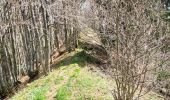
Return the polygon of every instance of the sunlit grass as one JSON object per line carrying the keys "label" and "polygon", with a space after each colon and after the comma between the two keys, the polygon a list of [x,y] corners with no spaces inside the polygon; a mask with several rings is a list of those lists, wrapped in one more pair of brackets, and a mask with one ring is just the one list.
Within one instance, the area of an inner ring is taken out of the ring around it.
{"label": "sunlit grass", "polygon": [[69,72],[69,77],[66,83],[57,90],[59,91],[56,91],[56,97],[55,95],[56,100],[86,100],[84,99],[91,100],[102,100],[106,99],[111,100],[113,99],[111,94],[109,90],[109,86],[111,85],[108,80],[101,78],[103,77],[98,76],[95,74],[89,71],[86,68],[76,67],[75,68],[70,74]]}
{"label": "sunlit grass", "polygon": [[[48,100],[49,97],[47,96],[53,88],[50,87],[56,87],[55,90],[56,91],[53,96],[53,99],[60,100],[85,100],[83,99],[92,100],[102,100],[105,98],[110,98],[110,99],[107,100],[111,100],[111,94],[108,88],[109,85],[107,84],[111,84],[109,80],[104,79],[96,74],[90,71],[88,71],[88,69],[86,66],[88,58],[89,57],[84,56],[81,53],[77,55],[70,60],[70,64],[65,65],[65,63],[61,63],[58,68],[45,77],[43,77],[35,81],[30,84],[24,89],[19,92],[13,97],[12,96],[12,100]],[[83,51],[79,50],[78,53],[76,50],[76,54]]]}
{"label": "sunlit grass", "polygon": [[[111,92],[115,86],[113,79],[100,76],[99,73],[91,71],[87,66],[88,62],[94,60],[87,56],[81,51],[83,50],[79,50],[66,55],[64,56],[67,57],[70,55],[72,56],[72,59],[70,59],[69,64],[64,63],[65,61],[66,60],[62,60],[62,61],[57,67],[56,65],[56,69],[47,76],[46,77],[42,77],[39,79],[27,85],[27,87],[22,90],[10,99],[15,100],[114,100],[112,95]],[[152,93],[144,97],[145,99],[141,100],[162,100],[164,99],[160,99],[156,96],[157,95]],[[150,99],[147,99],[145,98],[149,98]],[[154,99],[157,98],[159,99]]]}
{"label": "sunlit grass", "polygon": [[[56,71],[52,72],[49,76],[45,77],[30,84],[30,85],[13,97],[13,100],[48,100],[48,97],[45,96],[48,90],[49,92],[50,90],[50,86],[54,85],[55,83],[56,87],[58,87],[54,96],[55,99],[58,100],[70,100],[71,97],[71,100],[83,100],[88,98],[92,98],[88,100],[95,100],[99,99],[103,100],[105,98],[111,98],[111,94],[109,93],[107,85],[109,86],[106,80],[99,76],[91,72],[89,72],[87,68],[83,68],[78,66],[78,64],[70,64],[72,65],[62,67]],[[66,81],[65,83],[62,81]],[[56,74],[56,78],[55,76]]]}

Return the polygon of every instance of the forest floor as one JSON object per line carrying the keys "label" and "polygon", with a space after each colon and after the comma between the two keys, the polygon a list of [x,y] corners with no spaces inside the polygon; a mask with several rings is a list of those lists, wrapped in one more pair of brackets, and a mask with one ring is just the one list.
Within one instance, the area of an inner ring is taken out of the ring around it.
{"label": "forest floor", "polygon": [[[70,53],[67,53],[58,58],[58,62],[54,65],[53,66],[53,71],[47,76],[42,77],[35,81],[31,83],[27,84],[27,86],[23,89],[14,95],[10,100],[114,100],[111,92],[115,86],[115,83],[113,79],[108,75],[99,69],[98,65],[94,63],[91,63],[93,59],[91,59],[82,51],[84,50],[77,49],[77,50]],[[145,100],[163,100],[163,98],[159,95],[155,93],[151,92],[140,99]]]}

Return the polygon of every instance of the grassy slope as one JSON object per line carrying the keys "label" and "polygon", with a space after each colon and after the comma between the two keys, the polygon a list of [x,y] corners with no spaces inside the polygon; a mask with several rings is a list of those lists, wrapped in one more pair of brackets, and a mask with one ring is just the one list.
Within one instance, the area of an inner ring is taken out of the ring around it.
{"label": "grassy slope", "polygon": [[[113,98],[110,91],[114,84],[114,83],[111,79],[100,76],[97,72],[93,72],[87,67],[87,63],[85,62],[89,60],[89,58],[84,55],[81,54],[83,53],[78,53],[81,51],[77,51],[71,54],[73,56],[69,59],[71,60],[64,61],[64,60],[58,65],[56,65],[57,69],[56,69],[47,76],[39,79],[27,85],[27,87],[19,92],[13,97],[10,99],[15,100],[113,100]],[[161,100],[161,98],[159,99],[155,94],[151,93],[143,98],[143,100]],[[68,57],[69,53],[68,55],[64,56]],[[66,64],[65,62],[70,62]]]}
{"label": "grassy slope", "polygon": [[83,55],[76,55],[72,60],[71,58],[70,64],[66,64],[66,66],[63,61],[59,66],[61,66],[60,67],[49,74],[48,76],[44,77],[41,78],[35,81],[30,84],[24,89],[22,90],[13,97],[12,96],[12,100],[47,100],[45,99],[51,100],[49,99],[54,100],[80,100],[88,99],[90,100],[95,99],[99,100],[108,99],[108,100],[112,99],[109,89],[112,83],[110,80],[105,79],[100,76],[99,76],[91,71],[90,72],[87,66],[86,68],[86,63],[87,57],[79,57]]}

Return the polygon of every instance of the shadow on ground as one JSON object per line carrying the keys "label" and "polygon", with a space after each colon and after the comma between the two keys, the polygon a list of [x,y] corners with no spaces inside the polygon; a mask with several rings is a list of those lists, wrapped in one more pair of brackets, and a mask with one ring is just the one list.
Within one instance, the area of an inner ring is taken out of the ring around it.
{"label": "shadow on ground", "polygon": [[69,55],[69,56],[56,62],[51,65],[52,68],[59,68],[63,66],[66,66],[72,64],[77,64],[81,67],[85,67],[86,65],[86,63],[95,64],[101,64],[101,62],[99,60],[88,54],[83,50],[79,52],[78,52],[73,55]]}

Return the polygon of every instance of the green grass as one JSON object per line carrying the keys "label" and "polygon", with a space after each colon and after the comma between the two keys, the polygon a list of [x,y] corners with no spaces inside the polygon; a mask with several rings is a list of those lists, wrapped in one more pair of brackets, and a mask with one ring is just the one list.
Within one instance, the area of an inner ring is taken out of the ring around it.
{"label": "green grass", "polygon": [[42,86],[35,88],[31,90],[30,95],[29,93],[28,98],[32,99],[33,100],[46,100],[46,97],[43,95],[48,91],[49,87],[47,86]]}
{"label": "green grass", "polygon": [[[112,81],[103,78],[95,73],[88,70],[88,66],[87,68],[86,65],[89,59],[88,56],[84,55],[84,53],[80,50],[81,51],[76,51],[74,55],[73,54],[69,62],[70,63],[64,63],[64,59],[57,67],[56,65],[56,69],[47,76],[46,77],[42,77],[39,79],[27,85],[27,87],[22,90],[15,95],[10,99],[14,100],[48,100],[49,98],[53,98],[53,100],[101,100],[106,99],[111,100],[112,98],[109,88],[112,83]],[[55,91],[52,94],[51,91]],[[50,96],[47,95],[51,94],[50,95]]]}
{"label": "green grass", "polygon": [[[39,79],[29,84],[22,90],[12,97],[10,100],[113,100],[113,95],[112,97],[111,90],[115,87],[115,83],[112,78],[101,77],[99,73],[100,72],[92,72],[87,66],[87,65],[89,61],[93,61],[93,59],[86,55],[84,53],[81,49],[72,53],[65,55],[60,63],[56,65],[56,69],[47,76],[46,77],[42,77]],[[155,98],[155,93],[153,97],[153,94],[151,97],[150,95],[146,98]],[[155,100],[164,100],[162,99],[154,99]],[[92,63],[90,66],[94,66]],[[144,99],[142,100],[146,100],[148,99]],[[154,100],[152,99],[150,99],[150,100]],[[69,58],[71,59],[66,59]]]}
{"label": "green grass", "polygon": [[56,100],[69,100],[70,96],[71,96],[71,92],[68,86],[62,86],[57,92],[56,97],[55,95]]}
{"label": "green grass", "polygon": [[[77,66],[70,74],[69,72],[69,77],[66,83],[59,88],[56,92],[55,98],[57,99],[55,100],[86,100],[84,99],[91,100],[96,100],[100,99],[101,100],[106,99],[111,100],[112,98],[111,94],[109,90],[109,86],[112,84],[108,82],[111,82],[100,77],[93,73],[88,71],[86,68],[82,68]],[[97,96],[96,94],[101,94]],[[100,90],[102,91],[97,91]],[[109,83],[110,85],[108,85]]]}
{"label": "green grass", "polygon": [[[89,72],[87,68],[83,68],[81,67],[77,64],[72,64],[68,66],[64,66],[57,70],[53,72],[48,76],[38,80],[32,83],[27,87],[12,98],[14,100],[48,100],[48,97],[45,96],[48,91],[50,91],[50,85],[51,87],[55,84],[56,88],[57,87],[55,95],[54,93],[54,98],[57,100],[85,100],[83,99],[92,100],[98,100],[98,99],[102,100],[105,98],[111,98],[111,95],[108,90],[110,88],[106,85],[109,84],[108,80],[106,80],[94,73],[90,72]],[[96,94],[101,94],[97,96],[96,95]],[[65,83],[62,81],[66,81]],[[43,85],[41,84],[45,84],[45,86]],[[49,78],[54,78],[52,79]]]}
{"label": "green grass", "polygon": [[59,76],[61,77],[57,77],[55,81],[55,83],[56,85],[61,83],[62,80],[63,82],[64,78],[63,76]]}

